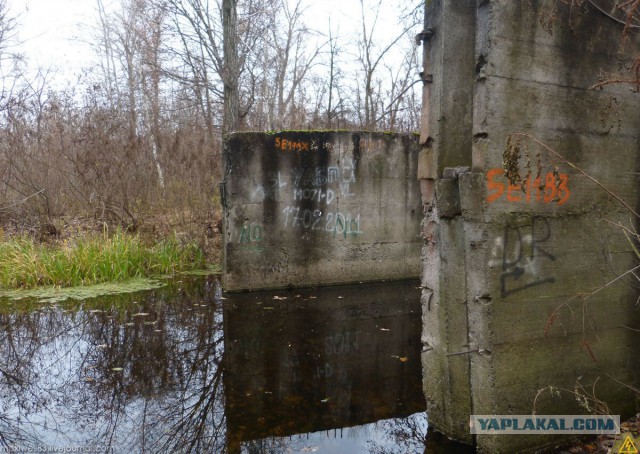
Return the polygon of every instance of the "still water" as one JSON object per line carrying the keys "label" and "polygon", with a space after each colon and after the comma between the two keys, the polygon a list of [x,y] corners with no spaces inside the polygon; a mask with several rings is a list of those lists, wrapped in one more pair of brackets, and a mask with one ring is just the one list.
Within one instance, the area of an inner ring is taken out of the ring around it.
{"label": "still water", "polygon": [[428,433],[421,383],[420,342],[421,322],[418,281],[224,295],[215,277],[174,280],[167,286],[152,291],[56,304],[32,301],[2,302],[0,309],[0,441],[5,451],[94,452],[331,453],[408,453],[439,452],[445,442]]}

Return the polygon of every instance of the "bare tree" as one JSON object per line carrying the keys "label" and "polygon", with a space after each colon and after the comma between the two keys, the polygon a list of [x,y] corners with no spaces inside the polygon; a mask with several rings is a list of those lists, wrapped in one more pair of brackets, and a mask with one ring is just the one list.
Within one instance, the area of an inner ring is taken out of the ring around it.
{"label": "bare tree", "polygon": [[230,127],[224,127],[224,131],[240,128],[240,121],[246,118],[255,104],[262,77],[259,61],[265,49],[265,39],[273,23],[274,5],[277,0],[234,0],[228,4],[219,0],[210,2],[202,0],[168,0],[173,18],[174,30],[182,47],[173,50],[174,55],[182,59],[185,69],[184,78],[177,77],[181,82],[192,86],[212,126],[224,122],[225,115],[229,116]]}
{"label": "bare tree", "polygon": [[343,99],[339,98],[337,102],[334,101],[334,93],[337,94],[338,88],[338,82],[340,74],[337,61],[340,50],[337,37],[333,36],[333,32],[331,28],[331,22],[329,22],[329,35],[328,39],[329,51],[329,67],[327,92],[328,98],[326,113],[327,125],[330,130],[333,126],[333,120],[341,107]]}
{"label": "bare tree", "polygon": [[336,29],[312,30],[305,0],[97,0],[94,45],[99,63],[78,76],[77,81],[62,90],[53,90],[47,72],[26,77],[29,62],[17,54],[16,20],[10,15],[9,0],[0,1],[0,221],[33,226],[61,215],[87,216],[133,228],[148,209],[150,213],[161,204],[163,208],[191,209],[198,204],[199,212],[215,213],[211,203],[214,185],[221,177],[222,132],[241,129],[268,130],[290,128],[359,128],[405,130],[417,127],[419,98],[413,90],[413,51],[402,33],[387,39],[381,38],[383,0],[366,10],[361,0],[356,35],[340,35]]}
{"label": "bare tree", "polygon": [[192,89],[207,124],[207,128],[211,134],[220,129],[216,124],[220,124],[222,120],[222,111],[220,107],[224,101],[224,89],[222,85],[224,66],[222,18],[222,7],[219,3],[206,0],[167,0],[167,6],[172,17],[173,30],[177,38],[177,44],[169,50],[173,56],[181,61],[181,67],[170,70],[168,75],[180,83]]}
{"label": "bare tree", "polygon": [[120,96],[117,69],[114,54],[114,41],[112,36],[110,20],[107,14],[102,0],[97,0],[97,8],[99,16],[99,30],[94,38],[98,46],[98,54],[102,56],[100,60],[102,72],[102,78],[106,86],[108,93],[108,98],[113,102],[120,103]]}
{"label": "bare tree", "polygon": [[384,64],[384,60],[405,36],[407,32],[414,24],[406,25],[402,32],[385,44],[379,47],[374,40],[381,8],[382,0],[379,0],[374,8],[367,8],[366,11],[373,11],[373,19],[369,23],[368,16],[365,12],[365,5],[364,0],[360,0],[361,26],[361,34],[358,43],[358,58],[362,80],[358,80],[359,89],[356,97],[356,101],[362,125],[365,129],[374,129],[380,111],[384,109],[380,77],[376,78],[380,66]]}
{"label": "bare tree", "polygon": [[[160,50],[165,14],[165,9],[149,0],[122,0],[120,11],[110,16],[106,14],[101,0],[97,0],[101,24],[100,47],[103,51],[103,73],[106,77],[105,82],[111,96],[118,98],[117,107],[125,106],[128,113],[129,145],[132,153],[141,153],[145,151],[140,145],[141,140],[148,136],[150,157],[154,164],[160,187],[164,187],[164,175],[159,157],[161,146],[159,139],[160,117],[160,77],[161,73]],[[120,85],[124,85],[124,99],[120,96],[122,92]]]}
{"label": "bare tree", "polygon": [[16,37],[15,33],[16,21],[9,13],[7,4],[7,0],[0,0],[0,63],[1,65],[3,55],[11,45],[12,41],[14,41]]}
{"label": "bare tree", "polygon": [[17,83],[21,76],[21,72],[19,65],[21,62],[21,56],[13,49],[17,44],[17,36],[16,27],[17,23],[15,17],[11,16],[7,4],[7,0],[0,0],[0,80],[1,84],[0,93],[0,112],[6,109],[10,100],[14,99],[18,90]]}
{"label": "bare tree", "polygon": [[[306,50],[306,39],[310,32],[308,28],[302,23],[303,10],[301,1],[296,2],[291,10],[287,1],[282,1],[283,21],[283,27],[274,27],[272,35],[274,56],[276,65],[274,85],[276,87],[277,113],[275,126],[281,128],[285,126],[287,114],[294,110],[295,96],[300,90],[311,67],[314,63],[320,51],[319,47]],[[285,33],[279,37],[277,33],[278,29],[284,29]],[[294,116],[290,116],[289,123],[293,120]]]}
{"label": "bare tree", "polygon": [[141,76],[142,90],[146,103],[145,110],[150,137],[152,158],[155,165],[160,186],[164,189],[164,174],[159,159],[162,148],[160,125],[161,118],[160,87],[162,68],[160,57],[163,34],[163,25],[166,15],[166,9],[160,6],[149,7],[147,26],[141,30],[143,47],[142,52],[142,72]]}
{"label": "bare tree", "polygon": [[413,50],[406,53],[402,63],[396,67],[385,62],[384,67],[387,73],[386,81],[388,88],[385,94],[386,104],[381,112],[375,120],[376,123],[382,123],[386,129],[394,131],[397,130],[417,130],[419,124],[420,104],[415,96],[415,91],[411,89],[419,83],[423,83],[421,79],[417,79],[415,75],[416,63],[416,48],[413,46]]}
{"label": "bare tree", "polygon": [[223,49],[224,59],[222,77],[224,87],[223,124],[223,132],[229,132],[238,130],[240,109],[238,81],[240,74],[240,69],[238,59],[238,41],[237,30],[238,32],[237,6],[238,0],[222,0]]}

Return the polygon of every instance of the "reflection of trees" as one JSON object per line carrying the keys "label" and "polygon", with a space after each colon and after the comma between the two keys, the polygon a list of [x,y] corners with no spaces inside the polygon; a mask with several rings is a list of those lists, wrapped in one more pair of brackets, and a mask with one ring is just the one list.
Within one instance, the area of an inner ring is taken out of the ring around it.
{"label": "reflection of trees", "polygon": [[99,314],[95,317],[98,322],[90,325],[89,340],[92,345],[86,358],[96,376],[91,394],[96,409],[102,411],[106,422],[101,438],[116,446],[121,445],[124,437],[128,445],[149,452],[166,451],[197,452],[224,444],[224,429],[222,393],[222,317],[217,308],[210,286],[184,285],[177,293],[166,290],[157,292],[140,304],[114,315],[113,311]]}
{"label": "reflection of trees", "polygon": [[[223,313],[215,282],[186,281],[141,294],[89,300],[59,307],[20,306],[0,308],[0,408],[7,410],[0,414],[0,442],[6,446],[107,446],[114,452],[188,452],[267,453],[305,450],[311,446],[308,436],[272,437],[249,441],[242,435],[253,432],[237,426],[252,423],[237,417],[257,402],[245,399],[245,382],[234,380],[241,371],[228,372],[224,379],[233,381],[226,389],[223,380],[224,345],[223,340]],[[355,427],[344,431],[361,440],[374,436],[372,451],[380,453],[412,452],[424,450],[424,435],[419,424],[410,419],[384,421],[375,425],[375,434],[366,432],[374,426]],[[327,414],[350,422],[354,411],[349,402],[337,403],[346,386],[339,378],[333,382],[338,389],[324,388],[313,378],[319,359],[286,358],[284,364],[299,380],[281,377],[296,397],[312,395],[314,403],[330,393],[341,411]],[[249,323],[256,315],[248,313],[249,318],[235,316],[236,337],[239,343],[248,334],[253,341],[275,348],[273,357],[263,352],[249,361],[247,371],[253,373],[252,361],[280,364],[276,346],[278,339],[286,346],[284,335],[276,328],[270,338]],[[328,331],[318,328],[316,337],[295,329],[295,318],[285,340],[304,347],[307,355],[317,353],[323,361]],[[306,417],[300,403],[272,408],[266,398],[263,411],[284,411],[282,423]],[[225,411],[235,417],[237,427],[231,436]],[[268,367],[259,378],[272,380]],[[297,315],[301,320],[310,315],[306,308]],[[235,358],[231,348],[226,354],[226,362]],[[332,324],[331,320],[314,315],[323,324]],[[384,353],[385,358],[392,353],[404,354],[395,350]],[[371,322],[371,330],[377,331],[377,322]],[[270,325],[273,320],[268,318],[260,322]],[[321,411],[312,406],[307,412]]]}
{"label": "reflection of trees", "polygon": [[[179,343],[180,347],[177,352],[180,356],[179,363],[181,367],[176,390],[170,399],[164,399],[160,405],[157,421],[153,425],[164,428],[165,436],[158,440],[157,447],[164,450],[187,452],[222,452],[224,448],[225,427],[222,374],[223,344],[222,314],[219,307],[208,306],[206,311],[201,312],[202,307],[184,315],[185,319],[176,321],[175,326],[180,326],[182,336]],[[205,301],[209,304],[217,304],[210,296]]]}
{"label": "reflection of trees", "polygon": [[[3,329],[0,333],[0,385],[2,389],[2,400],[9,400],[19,409],[24,412],[28,412],[28,400],[24,398],[28,391],[28,384],[34,372],[30,366],[35,349],[34,342],[22,342],[23,338],[30,338],[25,335],[23,325],[28,333],[33,331],[30,323],[26,325],[20,323],[23,318],[23,314],[2,314],[0,316],[0,325]],[[4,411],[0,415],[0,443],[5,447],[13,446],[17,443],[25,443],[29,435],[13,422],[12,416]]]}
{"label": "reflection of trees", "polygon": [[11,410],[0,415],[0,442],[7,446],[74,444],[107,446],[118,452],[123,450],[200,452],[224,445],[224,426],[222,394],[222,316],[215,305],[212,283],[197,286],[186,282],[179,287],[169,287],[146,294],[143,302],[135,303],[135,295],[89,300],[80,309],[73,307],[68,311],[58,308],[19,311],[9,307],[0,315],[0,405]]}
{"label": "reflection of trees", "polygon": [[385,443],[373,442],[369,445],[371,454],[390,454],[413,453],[422,453],[425,449],[427,434],[426,412],[402,419],[393,419],[382,421],[376,424],[378,429],[383,435]]}
{"label": "reflection of trees", "polygon": [[[0,398],[3,410],[0,414],[0,442],[5,448],[37,442],[39,426],[44,423],[35,415],[42,410],[47,411],[53,405],[57,403],[59,398],[46,383],[52,378],[54,371],[48,371],[40,359],[45,351],[48,364],[54,364],[62,360],[68,352],[60,347],[61,335],[78,328],[78,322],[59,311],[46,308],[20,307],[14,308],[5,303],[0,311]],[[53,417],[54,426],[47,429],[62,435]],[[59,386],[64,387],[65,383],[60,381]]]}
{"label": "reflection of trees", "polygon": [[343,452],[347,449],[359,446],[359,450],[366,449],[366,452],[373,454],[422,454],[426,452],[435,452],[428,449],[427,438],[427,424],[426,413],[417,413],[406,418],[390,419],[364,425],[341,429],[337,429],[315,433],[309,437],[304,435],[283,437],[273,437],[257,440],[248,441],[242,443],[243,452],[250,454],[265,454],[289,452],[316,452],[325,439],[335,439],[352,438],[358,440],[368,440],[365,446],[359,444],[336,447],[334,452]]}

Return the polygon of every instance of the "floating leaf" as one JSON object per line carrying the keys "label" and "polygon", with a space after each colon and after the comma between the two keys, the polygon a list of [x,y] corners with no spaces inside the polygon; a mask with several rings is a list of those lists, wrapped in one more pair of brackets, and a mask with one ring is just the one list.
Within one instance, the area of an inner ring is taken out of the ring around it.
{"label": "floating leaf", "polygon": [[397,355],[393,355],[390,357],[398,359],[402,362],[404,362],[408,361],[408,357],[401,357]]}

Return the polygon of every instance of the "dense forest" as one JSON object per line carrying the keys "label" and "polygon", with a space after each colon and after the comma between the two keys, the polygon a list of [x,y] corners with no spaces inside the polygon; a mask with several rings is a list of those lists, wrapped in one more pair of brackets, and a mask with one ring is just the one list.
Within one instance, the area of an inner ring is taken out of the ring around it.
{"label": "dense forest", "polygon": [[[420,106],[419,64],[415,36],[422,20],[422,2],[396,2],[397,17],[384,17],[382,0],[358,3],[359,15],[351,18],[349,24],[313,23],[303,0],[233,0],[234,32],[226,37],[234,52],[230,63],[223,36],[223,0],[118,0],[116,6],[95,0],[96,23],[88,25],[96,61],[63,89],[55,88],[53,73],[45,67],[36,71],[21,51],[19,15],[12,14],[11,1],[0,0],[0,225],[7,231],[57,234],[74,222],[104,223],[133,229],[196,223],[198,231],[215,232],[219,211],[217,188],[220,178],[225,83],[236,84],[237,96],[234,130],[347,129],[410,131],[418,129]],[[396,33],[388,33],[391,22],[398,24]]]}

